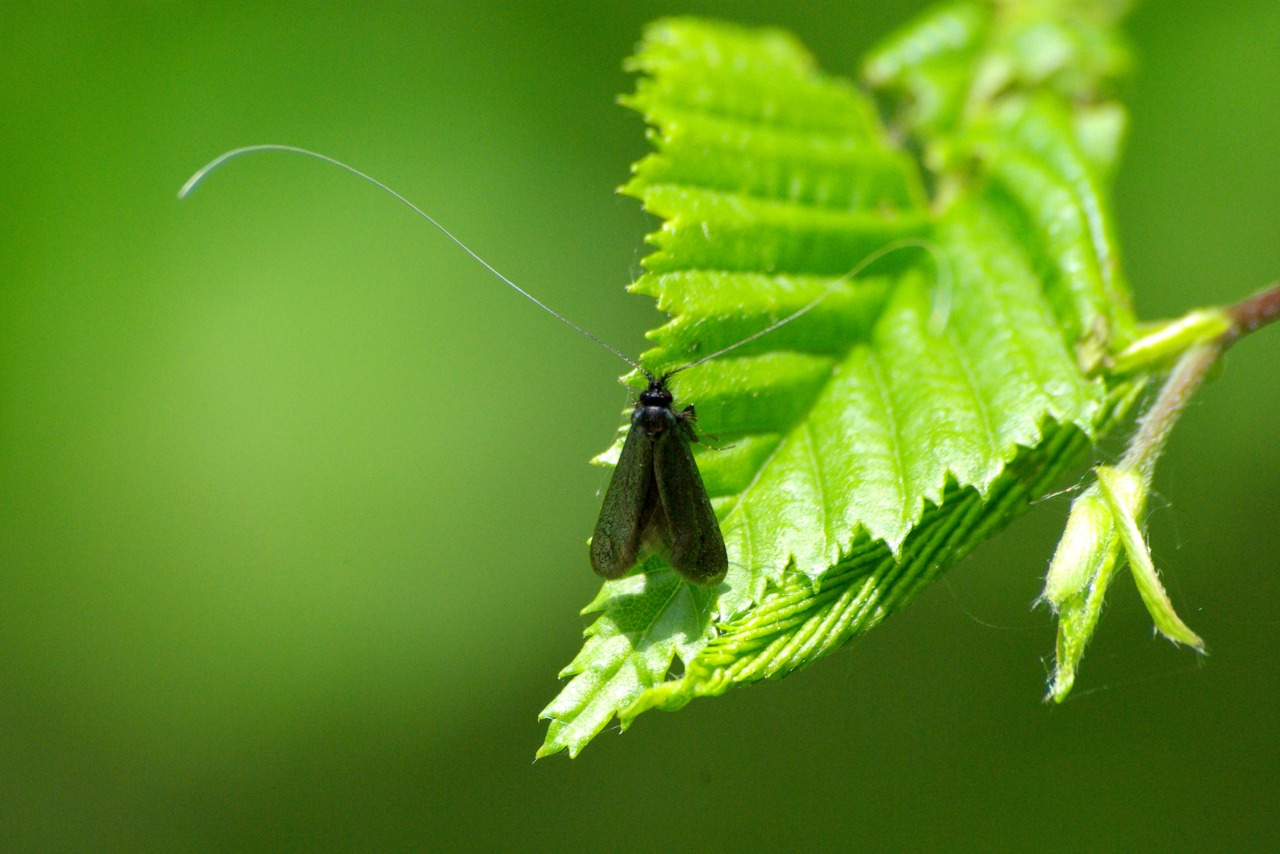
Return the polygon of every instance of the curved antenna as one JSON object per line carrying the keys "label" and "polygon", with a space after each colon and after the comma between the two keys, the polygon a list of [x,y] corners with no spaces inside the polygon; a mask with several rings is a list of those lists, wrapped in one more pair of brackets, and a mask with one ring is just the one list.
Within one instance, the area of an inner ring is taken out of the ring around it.
{"label": "curved antenna", "polygon": [[183,185],[177,194],[180,200],[188,197],[210,173],[228,161],[246,154],[271,151],[299,154],[331,164],[370,183],[389,194],[428,222],[487,270],[508,286],[546,312],[620,358],[652,380],[653,376],[636,362],[612,346],[552,309],[497,270],[435,219],[402,195],[377,179],[341,161],[320,153],[294,146],[278,144],[262,144],[236,148],[223,153],[195,172]]}
{"label": "curved antenna", "polygon": [[795,312],[746,338],[713,353],[665,373],[663,379],[716,358],[754,341],[788,324],[814,309],[834,293],[839,288],[857,276],[872,264],[888,255],[906,248],[920,248],[930,253],[933,258],[939,281],[938,295],[930,319],[930,328],[939,331],[945,324],[950,305],[950,267],[942,263],[942,252],[937,244],[921,238],[905,238],[893,242],[870,254],[849,271],[835,280],[817,297]]}

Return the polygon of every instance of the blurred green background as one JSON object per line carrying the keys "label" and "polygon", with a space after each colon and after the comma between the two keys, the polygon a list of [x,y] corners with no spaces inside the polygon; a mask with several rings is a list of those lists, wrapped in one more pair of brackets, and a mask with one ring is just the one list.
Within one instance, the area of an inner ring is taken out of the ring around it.
{"label": "blurred green background", "polygon": [[[617,361],[525,304],[389,199],[327,166],[276,154],[234,163],[183,204],[173,194],[193,169],[229,146],[269,141],[305,145],[351,161],[408,194],[537,295],[630,353],[656,312],[621,289],[637,271],[648,223],[635,202],[611,193],[645,149],[640,120],[613,103],[632,83],[619,67],[648,19],[683,11],[793,29],[832,71],[854,73],[862,49],[925,4],[915,1],[337,4],[134,2],[6,4],[0,12],[0,841],[5,851],[78,849],[749,848],[860,847],[1261,848],[1280,839],[1280,391],[1280,329],[1245,341],[1180,426],[1160,475],[1152,525],[1157,556],[1181,613],[1212,647],[1205,663],[1156,639],[1130,581],[1117,585],[1072,700],[1060,708],[1040,703],[1054,632],[1047,614],[1029,611],[1069,499],[1050,500],[871,636],[799,677],[641,719],[623,738],[605,732],[576,760],[530,761],[544,730],[536,717],[580,643],[580,608],[597,589],[584,550],[606,475],[585,461],[608,444],[627,400]],[[1129,271],[1146,318],[1238,297],[1280,276],[1280,5],[1273,1],[1151,2],[1130,21],[1142,65],[1132,87],[1133,131],[1116,199]]]}

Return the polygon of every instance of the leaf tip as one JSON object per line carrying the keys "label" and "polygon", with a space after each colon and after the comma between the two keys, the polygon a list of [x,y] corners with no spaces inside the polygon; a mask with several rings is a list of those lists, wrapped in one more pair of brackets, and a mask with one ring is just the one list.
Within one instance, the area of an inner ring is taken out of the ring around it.
{"label": "leaf tip", "polygon": [[1055,670],[1044,700],[1059,705],[1064,702],[1074,686],[1075,674],[1075,666],[1071,666]]}

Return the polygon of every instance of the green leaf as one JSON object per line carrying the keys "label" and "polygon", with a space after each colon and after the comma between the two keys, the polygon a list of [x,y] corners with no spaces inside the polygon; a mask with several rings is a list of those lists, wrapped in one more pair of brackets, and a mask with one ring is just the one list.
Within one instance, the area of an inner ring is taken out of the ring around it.
{"label": "green leaf", "polygon": [[[1045,493],[1090,444],[1087,434],[1073,427],[1050,428],[1036,448],[1024,449],[1004,470],[984,496],[973,488],[949,487],[940,506],[930,507],[907,539],[899,557],[892,554],[885,545],[865,538],[817,581],[792,573],[770,589],[757,605],[736,618],[718,624],[714,638],[687,660],[684,675],[649,688],[618,713],[625,725],[648,708],[677,709],[695,697],[716,696],[733,686],[784,676],[807,665],[878,624],[986,538],[996,532],[1033,499]],[[1132,393],[1117,394],[1104,408],[1103,424],[1110,425],[1122,420],[1133,401]]]}
{"label": "green leaf", "polygon": [[714,592],[687,584],[670,568],[657,566],[650,571],[609,584],[582,613],[605,612],[587,631],[588,640],[577,657],[559,675],[574,677],[568,686],[541,715],[550,721],[547,741],[537,756],[549,755],[567,747],[572,757],[608,723],[618,709],[640,694],[664,681],[676,653],[689,660],[706,641]]}
{"label": "green leaf", "polygon": [[1137,520],[1145,508],[1147,487],[1138,473],[1109,467],[1099,467],[1096,471],[1101,492],[1113,515],[1117,531],[1140,594],[1159,632],[1174,642],[1185,644],[1203,653],[1205,643],[1177,615],[1159,577]]}
{"label": "green leaf", "polygon": [[[1119,272],[1105,190],[1117,140],[1096,117],[1124,113],[1104,96],[1122,65],[1104,3],[1035,3],[1036,14],[1014,4],[952,3],[918,22],[870,57],[867,74],[875,94],[823,73],[788,35],[687,18],[651,25],[631,66],[643,74],[626,104],[646,116],[654,146],[623,190],[664,221],[633,291],[653,297],[671,319],[649,335],[656,345],[642,360],[653,373],[677,367],[742,340],[829,292],[830,296],[798,320],[672,379],[678,402],[696,404],[700,426],[728,450],[698,449],[698,462],[721,524],[732,566],[724,585],[711,591],[690,588],[656,558],[628,578],[604,584],[583,650],[562,675],[573,677],[543,715],[552,722],[540,755],[579,750],[617,714],[625,728],[638,713],[803,668],[879,622],[1052,487],[1101,434],[1125,418],[1141,378],[1109,379],[1099,368],[1134,336],[1127,288]],[[1028,44],[1058,44],[1055,61],[1036,63]],[[897,126],[882,126],[872,94],[889,104]]]}

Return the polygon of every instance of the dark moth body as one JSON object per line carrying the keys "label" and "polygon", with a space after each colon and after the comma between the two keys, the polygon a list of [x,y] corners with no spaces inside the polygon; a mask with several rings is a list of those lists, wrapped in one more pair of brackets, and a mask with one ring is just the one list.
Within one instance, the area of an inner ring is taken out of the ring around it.
{"label": "dark moth body", "polygon": [[632,423],[606,494],[589,550],[594,572],[607,579],[620,578],[633,568],[643,549],[662,554],[685,580],[700,585],[716,585],[723,579],[729,566],[725,546],[712,506],[696,465],[689,442],[697,440],[692,424],[695,417],[692,405],[677,413],[665,377],[652,378],[648,388],[640,395],[632,415]]}

